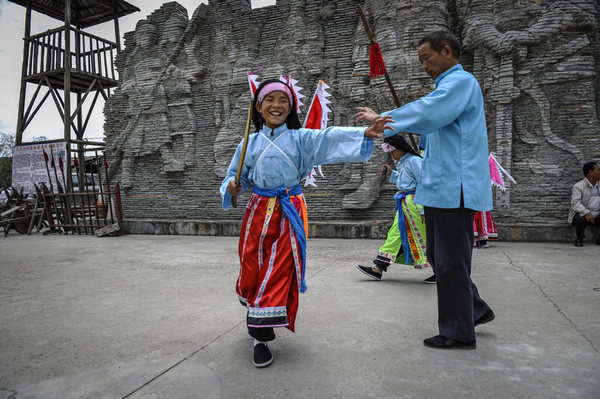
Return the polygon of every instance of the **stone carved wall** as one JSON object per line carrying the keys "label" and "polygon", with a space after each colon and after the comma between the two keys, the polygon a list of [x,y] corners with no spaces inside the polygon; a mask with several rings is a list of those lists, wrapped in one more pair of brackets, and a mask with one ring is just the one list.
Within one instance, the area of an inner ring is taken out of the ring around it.
{"label": "stone carved wall", "polygon": [[[465,45],[461,63],[479,79],[486,102],[490,151],[495,151],[501,163],[519,181],[505,193],[495,192],[495,209],[499,224],[565,224],[572,183],[581,178],[581,166],[587,160],[600,160],[600,60],[599,7],[594,0],[547,1],[543,0],[492,0],[483,2],[467,0],[343,0],[277,0],[277,5],[253,10],[245,0],[213,0],[195,10],[191,19],[178,3],[167,3],[139,23],[135,31],[125,34],[125,48],[116,60],[122,82],[105,107],[106,137],[113,176],[125,186],[124,207],[127,218],[166,219],[240,219],[243,207],[223,213],[218,188],[237,144],[243,136],[249,98],[246,72],[253,70],[263,79],[290,73],[299,80],[308,103],[319,78],[331,85],[332,103],[331,125],[352,125],[356,106],[365,105],[381,111],[394,107],[384,79],[368,80],[368,40],[355,9],[360,3],[369,16],[388,65],[388,71],[403,104],[431,92],[433,85],[416,58],[417,42],[427,31],[450,29]],[[305,189],[312,220],[391,220],[394,187],[380,179],[381,150],[377,149],[367,164],[329,165],[322,167],[326,178],[318,180],[319,187]]]}

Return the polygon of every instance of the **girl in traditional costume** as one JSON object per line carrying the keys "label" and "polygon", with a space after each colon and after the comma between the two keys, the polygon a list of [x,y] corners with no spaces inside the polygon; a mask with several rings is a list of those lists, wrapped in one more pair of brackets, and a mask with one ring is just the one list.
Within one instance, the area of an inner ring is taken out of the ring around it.
{"label": "girl in traditional costume", "polygon": [[271,364],[273,358],[267,343],[275,339],[274,327],[285,327],[294,332],[299,293],[307,291],[305,281],[307,222],[306,203],[299,183],[312,170],[313,166],[336,163],[366,162],[373,151],[373,138],[379,137],[390,118],[380,118],[371,127],[332,127],[322,130],[302,129],[298,118],[296,106],[296,97],[288,85],[279,80],[267,80],[258,87],[254,95],[252,117],[256,132],[250,135],[241,174],[241,188],[234,182],[242,151],[243,142],[239,144],[220,188],[224,209],[229,209],[232,197],[249,188],[252,192],[247,203],[241,229],[238,251],[241,265],[236,287],[238,298],[247,309],[247,324],[249,335],[254,338],[254,355],[253,362],[256,367],[265,367]]}
{"label": "girl in traditional costume", "polygon": [[480,248],[488,248],[489,246],[488,241],[494,241],[498,240],[498,234],[495,222],[490,211],[477,211],[474,216],[474,246]]}
{"label": "girl in traditional costume", "polygon": [[[383,164],[389,176],[389,182],[395,184],[398,190],[395,196],[396,202],[396,212],[394,222],[388,232],[386,242],[379,249],[376,257],[372,262],[376,265],[372,267],[358,265],[357,269],[375,280],[381,280],[383,271],[387,271],[388,266],[393,263],[411,264],[417,269],[423,269],[431,266],[427,260],[426,253],[426,239],[425,226],[422,216],[422,206],[414,203],[414,197],[421,170],[422,158],[406,141],[403,137],[398,134],[385,139],[382,148],[384,152],[389,153],[397,163],[397,170],[393,172],[389,165]],[[424,282],[435,282],[434,276],[429,278]]]}
{"label": "girl in traditional costume", "polygon": [[[488,241],[494,241],[498,240],[498,233],[495,222],[490,211],[479,211],[475,213],[473,226],[474,234],[474,246],[478,248],[488,248],[489,246]],[[503,177],[503,175],[515,184],[517,184],[515,180],[506,169],[503,168],[497,160],[493,153],[490,153],[488,157],[488,162],[490,170],[491,186],[499,189],[504,192],[507,188],[507,186]]]}

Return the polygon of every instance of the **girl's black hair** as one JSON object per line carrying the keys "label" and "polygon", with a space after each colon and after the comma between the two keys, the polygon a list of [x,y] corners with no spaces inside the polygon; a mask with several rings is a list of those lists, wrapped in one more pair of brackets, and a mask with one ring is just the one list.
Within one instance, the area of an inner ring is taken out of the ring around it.
{"label": "girl's black hair", "polygon": [[281,83],[287,86],[292,94],[292,102],[290,105],[290,113],[286,119],[286,124],[289,129],[300,129],[302,126],[299,120],[298,115],[296,111],[296,99],[293,91],[288,84],[277,79],[270,79],[261,83],[257,89],[254,95],[253,103],[252,120],[257,132],[262,128],[265,121],[259,113],[256,108],[260,92],[267,84],[275,82]]}
{"label": "girl's black hair", "polygon": [[421,157],[421,155],[410,146],[406,140],[399,134],[394,135],[386,138],[385,137],[384,142],[391,145],[397,149]]}

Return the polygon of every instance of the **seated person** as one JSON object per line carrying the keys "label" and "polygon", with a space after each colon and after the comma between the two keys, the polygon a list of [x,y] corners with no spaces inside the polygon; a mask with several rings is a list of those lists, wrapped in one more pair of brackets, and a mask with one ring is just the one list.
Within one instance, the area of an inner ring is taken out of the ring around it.
{"label": "seated person", "polygon": [[[583,247],[584,235],[586,226],[600,226],[600,195],[599,190],[600,172],[600,168],[596,162],[589,162],[583,165],[583,173],[585,178],[578,182],[573,186],[571,200],[571,206],[568,218],[568,221],[575,226],[576,236],[575,247]],[[600,246],[600,236],[596,240],[596,244]]]}

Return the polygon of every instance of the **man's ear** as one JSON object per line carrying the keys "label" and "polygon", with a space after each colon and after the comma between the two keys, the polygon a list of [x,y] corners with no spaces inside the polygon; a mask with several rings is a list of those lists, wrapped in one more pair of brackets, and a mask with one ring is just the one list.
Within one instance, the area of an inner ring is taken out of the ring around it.
{"label": "man's ear", "polygon": [[444,56],[452,58],[454,58],[451,46],[447,44],[443,46],[442,52],[444,52]]}

